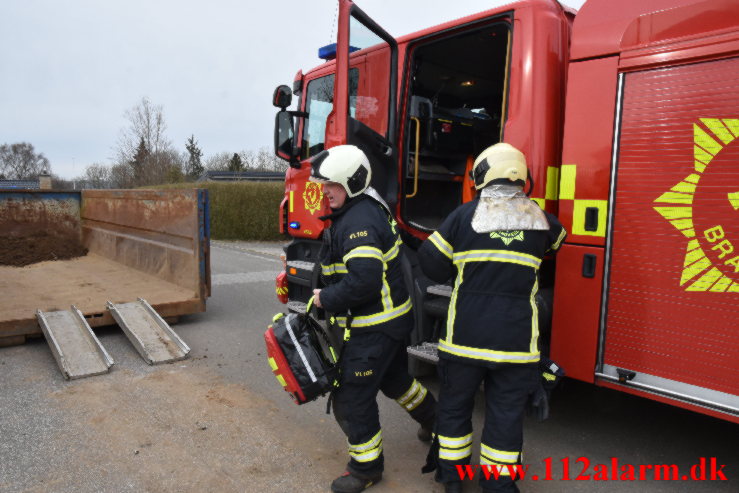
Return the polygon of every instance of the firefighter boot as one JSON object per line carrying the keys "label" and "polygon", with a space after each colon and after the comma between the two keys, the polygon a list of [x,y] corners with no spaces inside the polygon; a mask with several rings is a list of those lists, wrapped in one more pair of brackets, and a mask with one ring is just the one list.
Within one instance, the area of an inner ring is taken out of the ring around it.
{"label": "firefighter boot", "polygon": [[372,476],[357,475],[346,470],[344,473],[333,481],[331,485],[331,491],[334,493],[358,493],[370,487],[379,482],[382,478],[382,472]]}

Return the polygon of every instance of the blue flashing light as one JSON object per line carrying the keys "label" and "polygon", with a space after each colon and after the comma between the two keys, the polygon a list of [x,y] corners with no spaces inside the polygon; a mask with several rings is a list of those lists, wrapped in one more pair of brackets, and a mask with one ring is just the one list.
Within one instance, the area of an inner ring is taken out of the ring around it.
{"label": "blue flashing light", "polygon": [[[319,58],[327,61],[332,60],[336,58],[337,46],[336,42],[319,48],[318,53]],[[348,51],[351,53],[360,50],[358,47],[350,46]]]}
{"label": "blue flashing light", "polygon": [[292,229],[299,229],[300,227],[300,223],[294,221],[289,223],[289,227]]}
{"label": "blue flashing light", "polygon": [[336,56],[336,50],[337,44],[333,43],[319,48],[318,53],[318,58],[326,60],[333,60]]}

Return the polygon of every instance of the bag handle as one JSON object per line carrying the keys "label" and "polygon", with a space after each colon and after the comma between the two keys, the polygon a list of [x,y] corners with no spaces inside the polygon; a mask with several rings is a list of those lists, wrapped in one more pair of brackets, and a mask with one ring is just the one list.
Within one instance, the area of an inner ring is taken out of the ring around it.
{"label": "bag handle", "polygon": [[306,305],[306,308],[305,313],[308,315],[313,307],[315,295],[310,297]]}

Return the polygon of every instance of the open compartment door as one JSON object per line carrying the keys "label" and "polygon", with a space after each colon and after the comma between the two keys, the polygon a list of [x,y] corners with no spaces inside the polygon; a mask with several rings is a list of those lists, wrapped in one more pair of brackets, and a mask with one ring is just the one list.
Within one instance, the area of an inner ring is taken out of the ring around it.
{"label": "open compartment door", "polygon": [[[394,142],[396,130],[397,92],[397,41],[391,36],[350,0],[339,0],[334,97],[334,107],[327,120],[325,140],[327,149],[336,145],[351,144],[363,150],[372,165],[372,185],[392,208],[397,203],[397,157]],[[350,67],[359,67],[359,75],[350,77]]]}

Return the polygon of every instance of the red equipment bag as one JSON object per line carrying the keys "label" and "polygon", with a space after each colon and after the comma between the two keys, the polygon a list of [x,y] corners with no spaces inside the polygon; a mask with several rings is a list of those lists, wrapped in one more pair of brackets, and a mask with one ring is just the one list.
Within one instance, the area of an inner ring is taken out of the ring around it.
{"label": "red equipment bag", "polygon": [[337,359],[325,331],[308,313],[312,304],[311,298],[305,314],[277,314],[264,334],[269,364],[277,379],[297,404],[307,403],[330,391],[334,387],[338,372]]}

